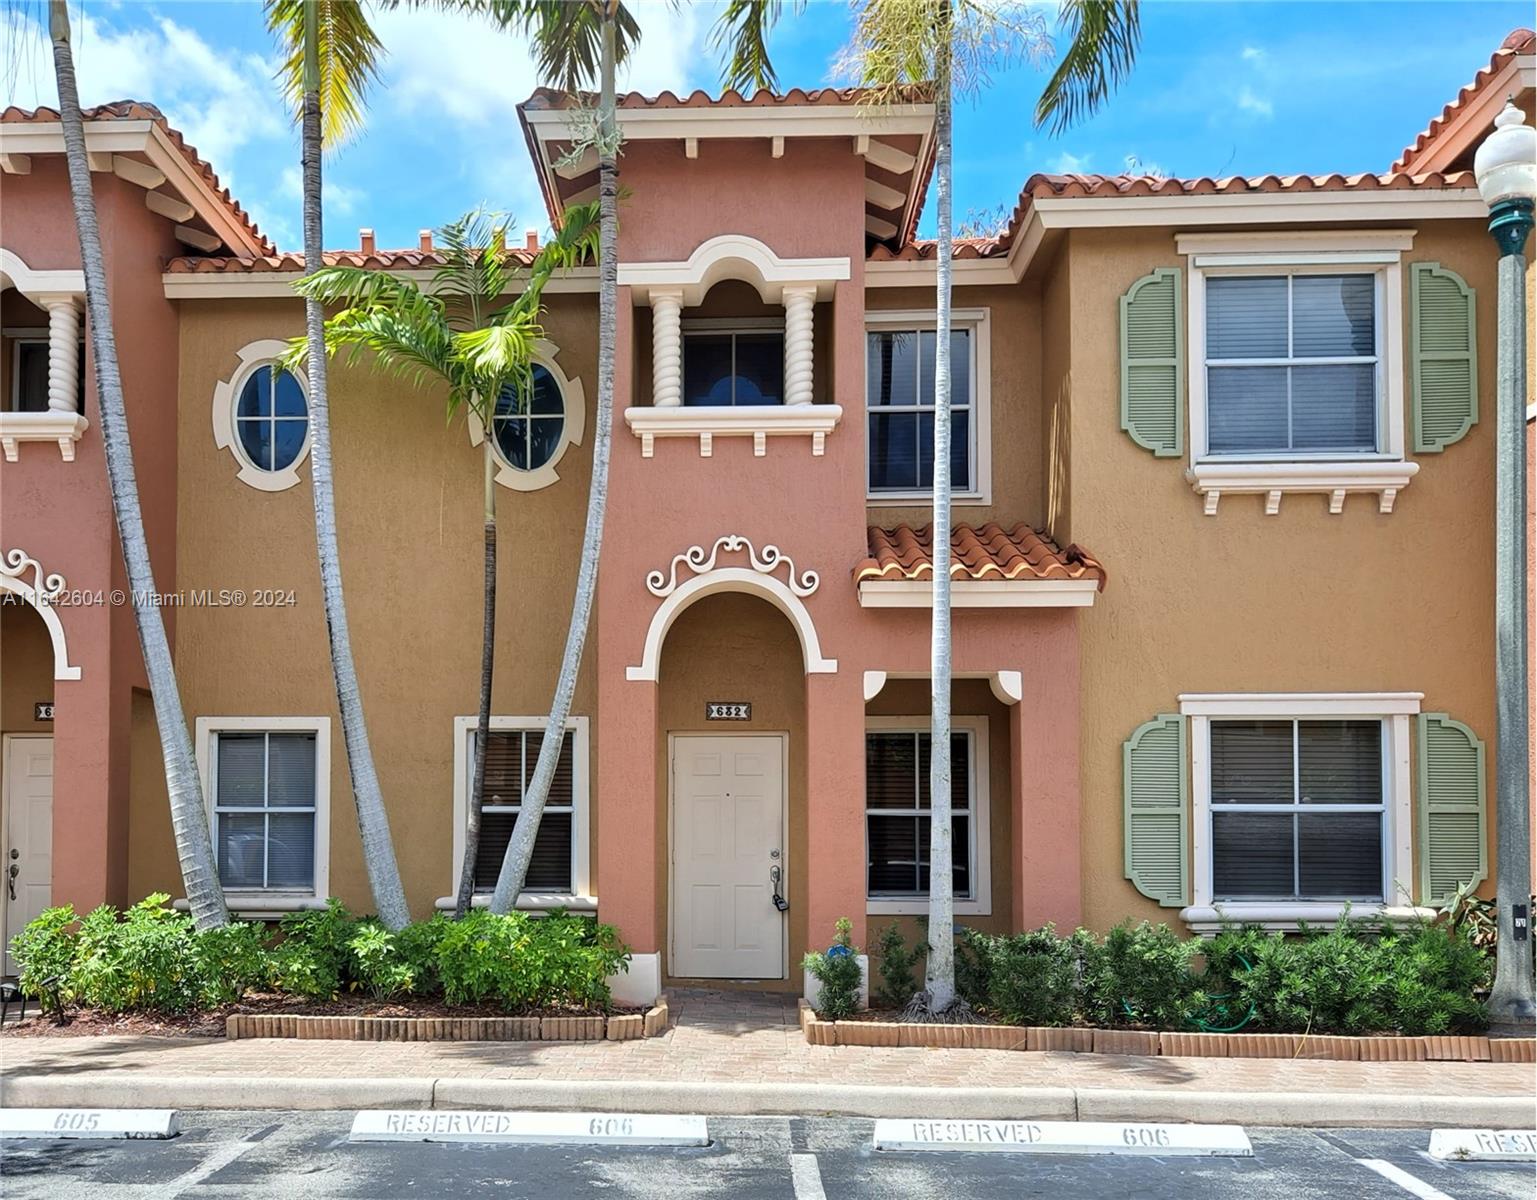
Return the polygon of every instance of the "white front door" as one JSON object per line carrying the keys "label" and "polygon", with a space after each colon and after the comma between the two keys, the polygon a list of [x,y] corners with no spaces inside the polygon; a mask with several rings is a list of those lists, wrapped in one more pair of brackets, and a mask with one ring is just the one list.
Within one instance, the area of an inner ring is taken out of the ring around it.
{"label": "white front door", "polygon": [[18,969],[9,948],[11,939],[50,905],[53,781],[53,737],[16,735],[5,739],[5,824],[3,882],[4,973],[14,974]]}
{"label": "white front door", "polygon": [[778,893],[786,896],[784,741],[779,735],[750,736],[678,736],[673,741],[672,794],[672,976],[692,978],[785,979],[785,916],[774,903],[775,885],[771,871],[779,871]]}

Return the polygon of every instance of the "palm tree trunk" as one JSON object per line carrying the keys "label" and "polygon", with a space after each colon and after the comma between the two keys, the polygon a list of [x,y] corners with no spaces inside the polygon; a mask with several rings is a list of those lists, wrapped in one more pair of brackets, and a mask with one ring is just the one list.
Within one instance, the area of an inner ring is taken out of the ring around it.
{"label": "palm tree trunk", "polygon": [[941,12],[935,78],[937,220],[938,224],[936,321],[932,555],[934,568],[931,651],[931,825],[928,936],[930,947],[924,975],[930,1010],[939,1014],[955,1003],[953,859],[951,808],[951,478],[951,391],[950,346],[952,268],[952,212],[951,32],[948,3]]}
{"label": "palm tree trunk", "polygon": [[617,126],[615,80],[616,47],[615,0],[603,4],[599,118],[600,208],[600,304],[598,390],[593,464],[583,546],[570,626],[556,689],[533,779],[530,783],[501,868],[491,903],[492,912],[510,913],[523,887],[543,811],[562,747],[594,600],[607,497],[614,393],[617,314]]}
{"label": "palm tree trunk", "polygon": [[[310,459],[320,573],[332,668],[365,862],[378,919],[390,930],[402,929],[410,919],[391,838],[388,820],[371,752],[352,652],[344,599],[336,526],[322,305],[315,299],[306,297],[305,312],[308,344]],[[310,275],[323,265],[321,166],[322,135],[319,81],[317,14],[315,0],[307,0],[305,16],[305,88],[302,122],[303,200],[305,272]]]}
{"label": "palm tree trunk", "polygon": [[66,0],[50,0],[50,29],[71,194],[78,232],[98,391],[98,409],[109,484],[135,619],[161,743],[175,843],[187,898],[197,928],[206,929],[228,924],[229,917],[218,875],[206,809],[162,616],[152,599],[157,593],[142,518],[116,350],[102,248],[90,176],[85,135],[72,58]]}
{"label": "palm tree trunk", "polygon": [[474,889],[474,877],[481,827],[493,681],[496,599],[497,539],[494,484],[495,464],[493,452],[493,405],[484,423],[483,458],[484,551],[483,630],[480,690],[471,795],[466,817],[465,845],[455,909],[455,920],[462,919],[471,908]]}

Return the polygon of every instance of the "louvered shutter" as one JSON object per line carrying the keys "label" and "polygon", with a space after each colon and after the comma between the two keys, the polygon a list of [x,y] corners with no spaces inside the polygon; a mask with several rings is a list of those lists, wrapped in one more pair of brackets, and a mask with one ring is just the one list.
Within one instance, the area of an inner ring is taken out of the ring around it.
{"label": "louvered shutter", "polygon": [[1136,443],[1162,458],[1182,454],[1182,410],[1184,399],[1183,323],[1181,317],[1180,269],[1160,268],[1141,278],[1120,299],[1121,383],[1121,426]]}
{"label": "louvered shutter", "polygon": [[1469,727],[1443,713],[1424,713],[1418,717],[1418,751],[1420,818],[1420,904],[1441,905],[1463,884],[1480,882],[1488,875],[1485,818],[1485,746]]}
{"label": "louvered shutter", "polygon": [[1162,714],[1139,726],[1123,745],[1125,873],[1140,892],[1167,908],[1187,905],[1187,775],[1185,721],[1179,714]]}
{"label": "louvered shutter", "polygon": [[1417,453],[1438,452],[1464,437],[1478,419],[1475,293],[1460,276],[1437,263],[1421,262],[1411,265],[1412,348],[1414,448]]}

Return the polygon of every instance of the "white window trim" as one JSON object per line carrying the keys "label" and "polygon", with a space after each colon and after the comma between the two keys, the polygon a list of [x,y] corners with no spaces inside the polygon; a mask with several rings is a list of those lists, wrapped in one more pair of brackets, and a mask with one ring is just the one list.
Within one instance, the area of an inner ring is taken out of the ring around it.
{"label": "white window trim", "polygon": [[[1298,920],[1325,926],[1337,922],[1348,908],[1352,918],[1402,920],[1433,918],[1433,910],[1413,907],[1413,808],[1410,768],[1410,718],[1421,710],[1422,692],[1394,693],[1181,694],[1180,713],[1190,719],[1193,876],[1193,904],[1181,910],[1180,916],[1196,933],[1216,932],[1224,922],[1261,925],[1273,929],[1294,930]],[[1300,901],[1214,902],[1211,831],[1210,728],[1212,718],[1255,718],[1310,719],[1331,718],[1381,719],[1385,728],[1384,872],[1390,894],[1383,904]]]}
{"label": "white window trim", "polygon": [[[0,330],[4,337],[11,341],[11,384],[7,401],[7,411],[13,413],[21,411],[18,406],[20,400],[21,380],[21,349],[24,344],[41,344],[46,350],[49,345],[49,330],[45,327],[37,328],[29,327],[7,328]],[[47,408],[47,397],[45,392],[43,407]]]}
{"label": "white window trim", "polygon": [[[971,401],[975,488],[970,491],[953,493],[953,504],[975,506],[992,504],[990,307],[953,309],[951,327],[971,329],[972,351],[971,375],[973,395]],[[871,507],[911,507],[932,497],[932,491],[925,489],[903,492],[872,492],[869,487],[868,378],[866,373],[861,396],[861,413],[866,425],[861,434],[866,453],[865,470],[866,504]],[[933,330],[938,326],[934,310],[866,310],[865,333],[900,329]]]}
{"label": "white window trim", "polygon": [[236,429],[235,409],[246,381],[261,367],[274,365],[288,350],[288,343],[275,339],[263,339],[248,344],[237,351],[238,366],[229,379],[219,381],[214,388],[211,414],[215,447],[229,451],[239,467],[237,479],[258,491],[275,492],[287,490],[300,482],[299,469],[310,453],[312,428],[307,375],[299,368],[286,368],[299,384],[306,400],[306,424],[304,441],[294,462],[281,469],[270,471],[258,467],[247,458],[240,444]]}
{"label": "white window trim", "polygon": [[[972,816],[970,822],[974,893],[972,899],[955,899],[954,910],[957,915],[991,915],[990,762],[989,720],[986,716],[957,715],[951,717],[952,731],[969,731],[972,735]],[[922,915],[928,912],[928,898],[872,898],[867,896],[866,915]],[[931,726],[930,717],[925,716],[866,716],[865,732],[928,732]],[[868,852],[866,806],[862,799],[862,818],[867,848],[860,868],[866,872],[864,886],[868,889]],[[859,753],[865,752],[862,740]]]}
{"label": "white window trim", "polygon": [[313,732],[316,736],[314,886],[310,889],[223,889],[232,911],[278,913],[322,906],[329,896],[330,784],[330,717],[297,716],[225,716],[196,718],[196,754],[201,785],[211,834],[216,833],[212,779],[215,737],[220,732]]}
{"label": "white window trim", "polygon": [[[548,370],[555,382],[561,397],[564,415],[561,438],[547,462],[532,471],[515,468],[503,455],[499,445],[493,443],[493,452],[497,465],[495,482],[513,491],[530,492],[544,489],[558,482],[560,478],[556,468],[571,445],[581,445],[585,435],[586,404],[584,387],[580,377],[568,377],[557,363],[558,348],[548,340],[540,339],[534,343],[531,359],[533,363]],[[467,424],[471,446],[479,447],[485,435],[479,416],[472,412],[468,414]]]}
{"label": "white window trim", "polygon": [[[1177,251],[1187,257],[1188,418],[1190,459],[1186,475],[1194,490],[1204,498],[1206,515],[1215,515],[1223,492],[1266,495],[1265,513],[1275,516],[1286,493],[1327,494],[1330,513],[1341,513],[1347,494],[1375,493],[1381,513],[1391,513],[1398,493],[1417,473],[1419,465],[1406,459],[1405,423],[1402,253],[1412,247],[1413,230],[1348,232],[1177,234]],[[1208,450],[1206,375],[1206,280],[1209,275],[1361,273],[1377,277],[1378,447],[1376,452],[1269,455],[1211,455]]]}
{"label": "white window trim", "polygon": [[[585,716],[570,716],[565,727],[573,734],[572,874],[574,890],[569,893],[522,893],[515,904],[519,910],[544,910],[557,907],[586,912],[596,911],[598,901],[591,889],[590,858],[590,719]],[[478,716],[458,716],[454,718],[454,770],[452,859],[448,876],[456,893],[464,853],[469,790],[472,765],[470,748],[478,723]],[[547,724],[546,716],[491,716],[490,730],[543,732]],[[456,905],[456,895],[437,898],[435,907],[450,910]],[[480,908],[488,904],[490,896],[476,896],[473,903]]]}

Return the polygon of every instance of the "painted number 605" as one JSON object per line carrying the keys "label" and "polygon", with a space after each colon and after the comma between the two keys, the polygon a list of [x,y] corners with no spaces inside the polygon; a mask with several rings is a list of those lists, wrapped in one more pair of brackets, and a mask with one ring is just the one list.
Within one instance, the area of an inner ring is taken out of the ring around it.
{"label": "painted number 605", "polygon": [[101,1114],[93,1112],[66,1111],[58,1114],[53,1125],[56,1130],[73,1131],[91,1131],[98,1128]]}

